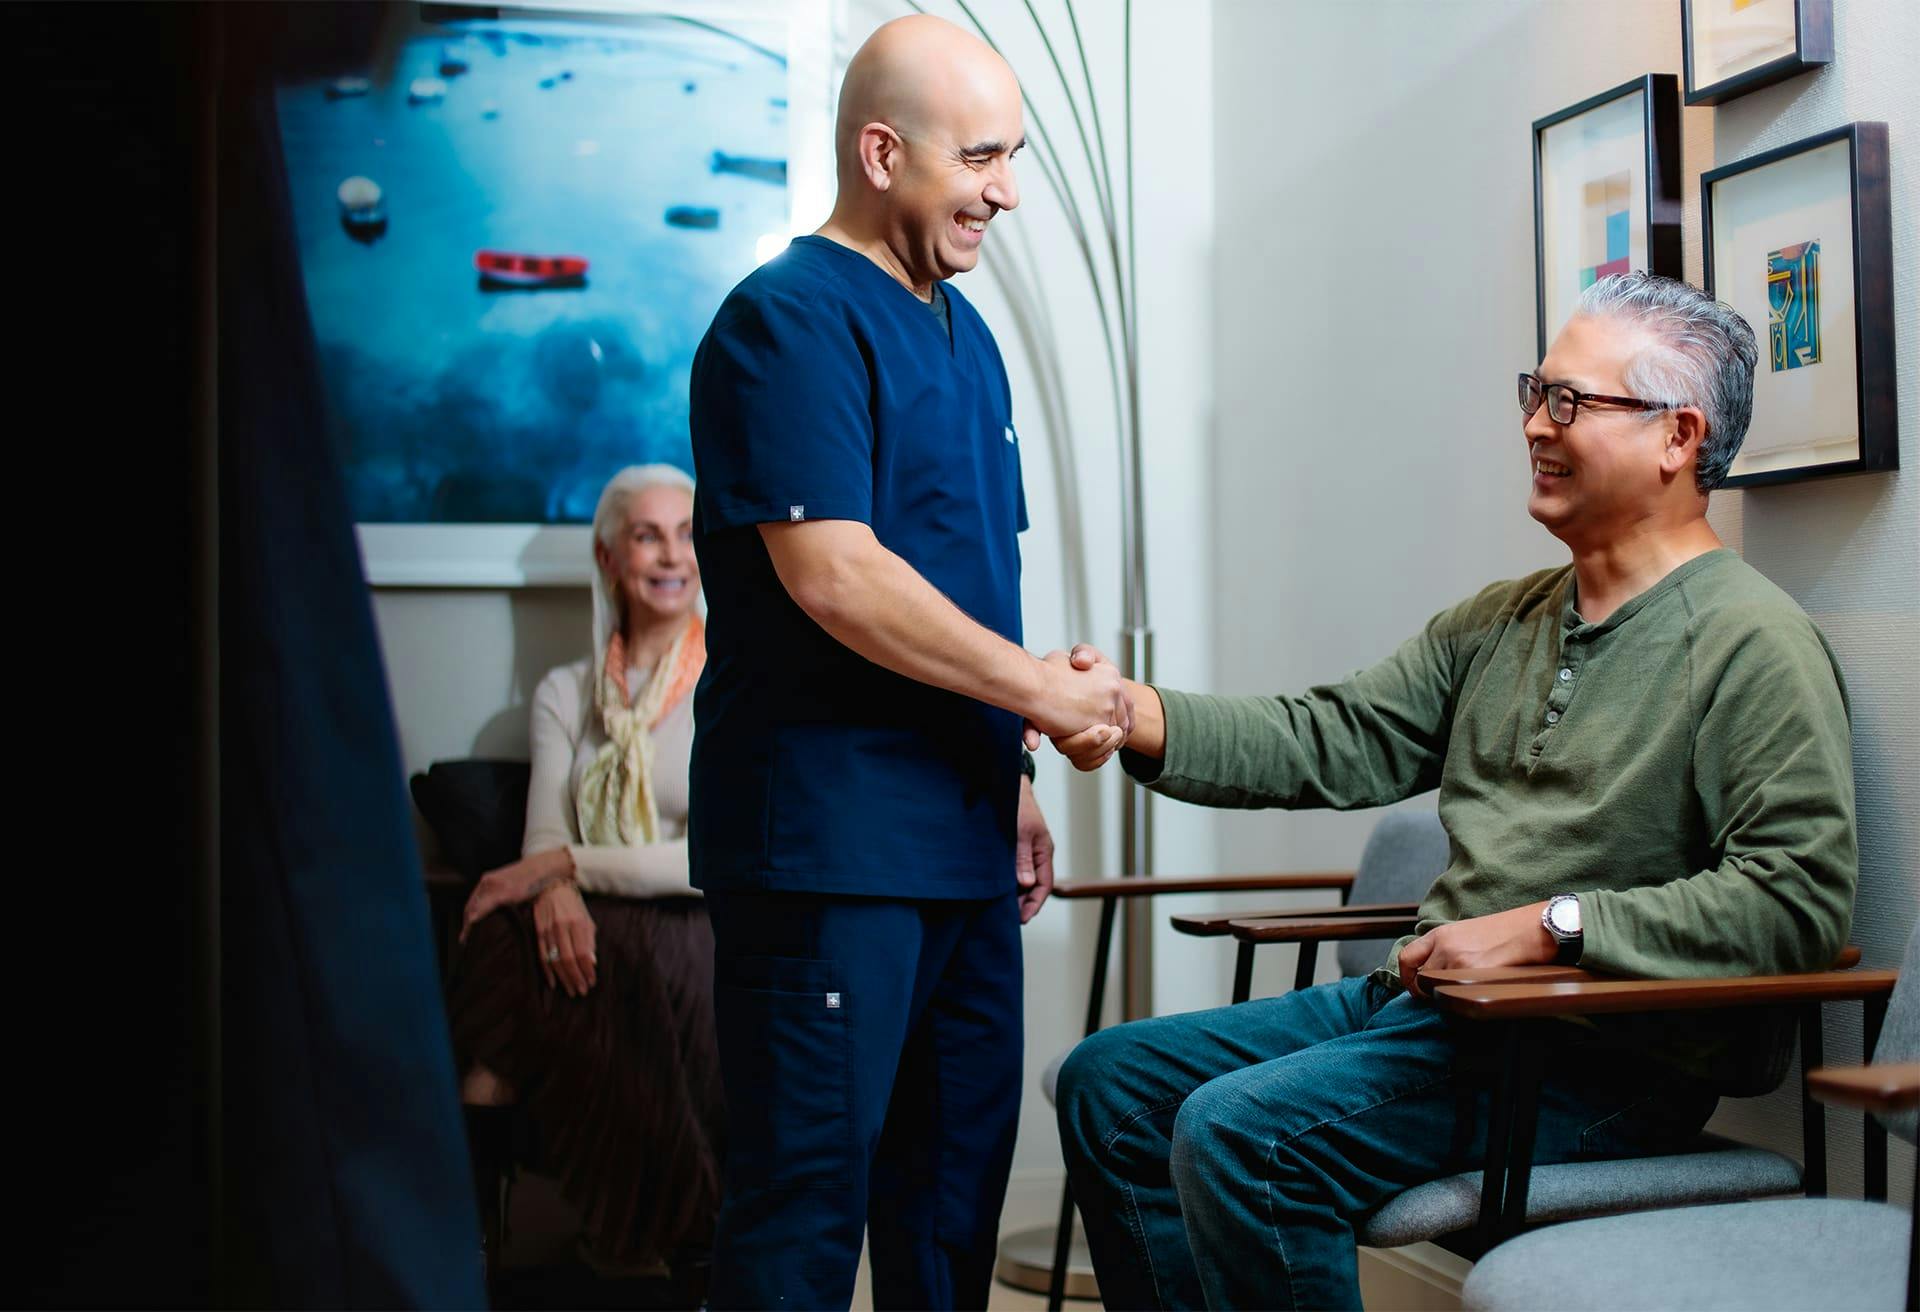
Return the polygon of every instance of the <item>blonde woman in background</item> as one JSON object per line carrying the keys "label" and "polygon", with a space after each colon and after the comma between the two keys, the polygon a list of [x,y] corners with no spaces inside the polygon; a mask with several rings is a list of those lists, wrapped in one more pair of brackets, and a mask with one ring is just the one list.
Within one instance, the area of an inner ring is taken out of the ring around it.
{"label": "blonde woman in background", "polygon": [[691,542],[692,481],[676,467],[653,465],[624,468],[604,488],[594,519],[593,646],[589,657],[549,672],[532,702],[531,782],[522,859],[481,877],[466,908],[450,1009],[490,1260],[497,1247],[498,1180],[511,1160],[511,1111],[517,1104],[531,1123],[539,1157],[583,1216],[587,1253],[597,1266],[631,1273],[700,1263],[710,1245],[719,1192],[718,1165],[723,1112],[712,1012],[713,941],[703,904],[689,883],[685,834],[693,688],[706,659],[697,565]]}

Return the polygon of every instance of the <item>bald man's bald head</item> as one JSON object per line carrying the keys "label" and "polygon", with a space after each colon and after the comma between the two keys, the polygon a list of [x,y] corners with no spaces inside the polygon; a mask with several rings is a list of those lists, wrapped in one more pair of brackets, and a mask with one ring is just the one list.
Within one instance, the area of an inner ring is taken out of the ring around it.
{"label": "bald man's bald head", "polygon": [[866,254],[924,301],[932,295],[932,283],[975,268],[991,220],[1020,203],[1013,161],[1025,142],[1020,86],[1004,60],[986,43],[943,20],[918,14],[889,22],[870,35],[848,66],[840,97],[836,146],[839,191],[833,213],[819,234]]}
{"label": "bald man's bald head", "polygon": [[862,45],[849,64],[841,89],[836,126],[836,162],[843,189],[859,175],[859,141],[862,130],[871,123],[884,123],[905,139],[939,134],[956,116],[982,104],[1019,103],[1018,81],[1004,59],[981,39],[942,19],[929,15],[910,15],[883,24]]}

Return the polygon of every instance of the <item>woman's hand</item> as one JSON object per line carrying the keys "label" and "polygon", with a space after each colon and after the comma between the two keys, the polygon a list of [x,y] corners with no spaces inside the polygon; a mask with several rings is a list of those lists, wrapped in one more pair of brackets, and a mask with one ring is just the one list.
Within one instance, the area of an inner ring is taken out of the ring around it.
{"label": "woman's hand", "polygon": [[583,997],[596,983],[595,926],[576,885],[564,881],[547,889],[534,902],[534,914],[541,965],[550,987],[557,982],[573,997]]}
{"label": "woman's hand", "polygon": [[536,897],[552,886],[572,878],[574,870],[571,854],[565,847],[533,854],[513,863],[488,872],[478,881],[464,909],[460,939],[464,943],[471,926],[500,907],[520,904]]}

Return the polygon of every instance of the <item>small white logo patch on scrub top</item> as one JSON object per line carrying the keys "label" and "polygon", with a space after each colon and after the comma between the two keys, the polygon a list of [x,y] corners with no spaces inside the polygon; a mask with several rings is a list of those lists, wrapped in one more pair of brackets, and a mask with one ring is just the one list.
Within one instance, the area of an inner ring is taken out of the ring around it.
{"label": "small white logo patch on scrub top", "polygon": [[1009,443],[1017,443],[1015,431],[1011,426],[1005,428],[1005,440]]}
{"label": "small white logo patch on scrub top", "polygon": [[830,1009],[836,1009],[841,1007],[841,995],[837,992],[830,992],[825,995],[826,999],[826,1006]]}
{"label": "small white logo patch on scrub top", "polygon": [[789,514],[790,522],[802,522],[805,518],[805,510],[804,505],[791,505],[789,508]]}

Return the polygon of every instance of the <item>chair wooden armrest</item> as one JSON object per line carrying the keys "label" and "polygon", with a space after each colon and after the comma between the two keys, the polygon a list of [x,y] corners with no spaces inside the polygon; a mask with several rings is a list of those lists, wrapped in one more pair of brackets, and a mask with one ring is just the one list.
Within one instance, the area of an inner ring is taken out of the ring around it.
{"label": "chair wooden armrest", "polygon": [[1466,985],[1558,982],[1573,983],[1597,982],[1613,978],[1572,966],[1542,965],[1495,967],[1458,967],[1419,972],[1420,984],[1429,989]]}
{"label": "chair wooden armrest", "polygon": [[428,889],[437,892],[442,891],[463,890],[469,888],[472,882],[452,867],[438,862],[424,864],[423,871],[423,880]]}
{"label": "chair wooden armrest", "polygon": [[1878,1064],[1844,1068],[1820,1068],[1807,1073],[1806,1081],[1809,1092],[1823,1102],[1883,1114],[1903,1111],[1920,1105],[1920,1062]]}
{"label": "chair wooden armrest", "polygon": [[1437,1006],[1454,1015],[1477,1020],[1510,1020],[1547,1017],[1743,1007],[1881,998],[1890,994],[1899,973],[1891,969],[1811,972],[1805,974],[1676,980],[1612,979],[1578,982],[1494,983],[1440,987],[1432,995]]}
{"label": "chair wooden armrest", "polygon": [[[1422,985],[1435,989],[1451,986],[1489,984],[1534,983],[1583,983],[1620,980],[1618,976],[1610,976],[1576,967],[1544,964],[1496,967],[1460,967],[1420,971]],[[1849,945],[1837,955],[1830,970],[1847,970],[1857,965],[1861,957],[1859,947]]]}
{"label": "chair wooden armrest", "polygon": [[1215,893],[1305,890],[1344,891],[1351,887],[1354,877],[1352,872],[1182,876],[1154,876],[1065,880],[1055,883],[1053,896],[1065,898],[1092,898],[1135,897],[1174,893]]}
{"label": "chair wooden armrest", "polygon": [[1237,919],[1229,922],[1229,930],[1238,941],[1249,944],[1323,942],[1398,937],[1414,930],[1418,920],[1411,916],[1323,916],[1317,917],[1254,919]]}
{"label": "chair wooden armrest", "polygon": [[1407,918],[1416,915],[1418,903],[1393,903],[1303,908],[1276,908],[1256,910],[1217,910],[1170,915],[1170,922],[1177,931],[1194,936],[1211,937],[1229,935],[1234,921],[1271,919],[1388,917]]}

